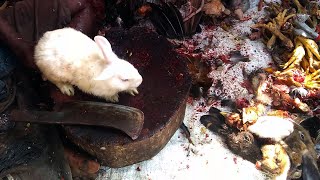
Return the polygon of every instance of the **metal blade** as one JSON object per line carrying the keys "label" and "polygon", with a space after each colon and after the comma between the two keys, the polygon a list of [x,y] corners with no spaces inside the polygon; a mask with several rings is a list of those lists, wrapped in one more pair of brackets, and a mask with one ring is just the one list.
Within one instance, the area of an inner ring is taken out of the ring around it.
{"label": "metal blade", "polygon": [[108,103],[93,102],[87,101],[78,101],[64,104],[59,111],[46,111],[24,110],[12,110],[11,115],[11,121],[30,122],[48,124],[75,125],[81,125],[96,126],[109,127],[121,130],[128,135],[134,140],[138,137],[142,129],[144,121],[144,115],[142,111],[138,109],[131,107],[120,105]]}

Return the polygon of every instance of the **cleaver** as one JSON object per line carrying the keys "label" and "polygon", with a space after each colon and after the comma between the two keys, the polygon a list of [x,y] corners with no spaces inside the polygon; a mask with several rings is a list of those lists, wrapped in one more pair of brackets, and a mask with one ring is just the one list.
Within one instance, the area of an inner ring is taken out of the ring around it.
{"label": "cleaver", "polygon": [[143,127],[144,121],[144,115],[142,111],[136,108],[131,107],[127,106],[109,103],[86,101],[77,101],[73,102],[69,102],[65,103],[60,107],[58,111],[47,111],[25,110],[19,110],[15,109],[11,111],[10,116],[10,120],[18,122],[25,122],[45,124],[75,125],[79,125],[96,126],[112,128],[120,130],[129,136],[134,140],[137,139]]}

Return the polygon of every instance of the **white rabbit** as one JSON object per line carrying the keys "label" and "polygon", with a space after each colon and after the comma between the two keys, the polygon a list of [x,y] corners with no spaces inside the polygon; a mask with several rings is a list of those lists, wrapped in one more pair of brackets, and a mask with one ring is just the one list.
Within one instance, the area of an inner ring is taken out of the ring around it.
{"label": "white rabbit", "polygon": [[44,80],[48,80],[57,86],[63,94],[66,94],[70,96],[74,95],[74,90],[73,85],[77,87],[84,92],[100,97],[104,98],[108,101],[114,102],[118,102],[118,93],[124,91],[129,93],[132,95],[138,94],[137,88],[142,82],[142,77],[134,66],[128,62],[120,58],[114,53],[108,40],[102,36],[95,36],[94,41],[83,33],[72,28],[65,28],[46,32],[36,45],[34,55],[36,65],[42,73]]}

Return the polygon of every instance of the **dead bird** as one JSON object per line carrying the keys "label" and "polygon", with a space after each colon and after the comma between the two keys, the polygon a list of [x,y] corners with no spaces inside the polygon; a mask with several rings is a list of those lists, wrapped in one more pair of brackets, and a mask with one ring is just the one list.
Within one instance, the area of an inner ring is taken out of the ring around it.
{"label": "dead bird", "polygon": [[238,155],[251,162],[254,163],[259,159],[261,159],[262,155],[261,157],[260,145],[259,143],[250,132],[240,132],[236,129],[228,126],[225,123],[225,117],[221,114],[219,109],[212,107],[211,107],[208,115],[204,115],[200,118],[200,122],[213,133],[221,137],[224,142],[227,146],[234,154]]}

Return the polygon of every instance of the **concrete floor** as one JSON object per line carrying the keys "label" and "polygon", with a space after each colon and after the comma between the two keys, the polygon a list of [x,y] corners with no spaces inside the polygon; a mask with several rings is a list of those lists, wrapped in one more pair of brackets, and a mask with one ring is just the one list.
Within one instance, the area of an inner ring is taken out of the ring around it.
{"label": "concrete floor", "polygon": [[[230,179],[235,180],[240,179],[251,180],[267,179],[260,171],[256,170],[255,165],[235,155],[229,151],[221,141],[219,137],[213,134],[200,124],[199,120],[200,116],[206,113],[210,106],[203,107],[206,110],[199,111],[199,104],[203,99],[195,100],[187,106],[184,122],[190,128],[191,137],[196,146],[191,145],[179,129],[161,152],[151,159],[137,164],[117,169],[113,168],[103,167],[98,178],[99,180],[108,179],[116,180],[124,179],[128,180],[143,179],[159,180],[166,179],[184,180],[191,179],[199,179],[203,180],[210,179]],[[221,96],[228,96],[232,98],[246,97],[250,96],[247,91],[241,84],[243,82],[242,67],[249,73],[259,68],[267,67],[270,62],[272,62],[270,55],[265,51],[265,47],[263,43],[259,41],[251,41],[246,37],[250,32],[250,25],[263,16],[263,12],[257,12],[257,6],[258,0],[250,0],[251,7],[245,14],[252,18],[247,21],[237,21],[235,26],[231,30],[227,32],[218,27],[211,30],[205,30],[200,33],[195,35],[187,41],[197,44],[197,48],[202,49],[203,53],[209,54],[210,53],[215,54],[215,58],[222,53],[226,54],[240,46],[241,54],[249,56],[250,62],[239,63],[231,68],[227,65],[223,65],[220,69],[214,70],[208,75],[213,79],[213,83],[218,80],[222,80],[225,87]],[[209,92],[216,95],[217,90],[212,87]]]}

